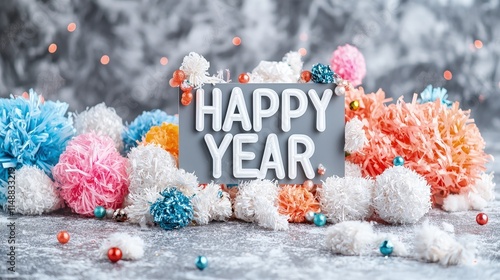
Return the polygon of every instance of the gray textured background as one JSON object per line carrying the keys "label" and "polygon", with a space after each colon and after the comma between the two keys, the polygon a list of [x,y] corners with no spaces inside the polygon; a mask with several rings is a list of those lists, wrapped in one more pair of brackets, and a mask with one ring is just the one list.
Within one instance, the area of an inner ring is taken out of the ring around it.
{"label": "gray textured background", "polygon": [[[405,95],[409,101],[412,92],[420,92],[428,84],[447,87],[451,100],[460,100],[465,108],[471,108],[481,128],[500,128],[500,62],[500,27],[500,8],[499,1],[447,0],[402,1],[394,0],[355,1],[333,0],[290,1],[268,0],[250,1],[154,0],[132,1],[110,0],[47,0],[43,1],[23,0],[2,0],[0,11],[0,96],[5,97],[12,93],[19,94],[32,87],[50,99],[60,99],[70,103],[71,109],[79,111],[103,101],[114,107],[124,119],[131,120],[144,109],[161,108],[172,114],[176,111],[174,99],[175,91],[168,87],[168,79],[189,51],[200,52],[212,63],[211,72],[221,69],[230,69],[234,76],[243,71],[250,71],[262,60],[279,60],[288,50],[307,49],[305,68],[317,62],[328,62],[332,51],[339,45],[347,43],[356,45],[365,55],[368,69],[364,85],[367,90],[374,91],[381,87],[391,96]],[[98,62],[103,53],[110,56],[110,63],[105,66]],[[46,51],[50,43],[55,43],[59,46],[55,55]],[[452,81],[443,80],[443,72],[447,69],[453,72]],[[66,29],[70,21],[77,24],[76,32],[69,33]],[[234,36],[242,37],[242,44],[237,47],[230,42]],[[474,40],[481,40],[484,45],[480,50],[473,46]],[[168,65],[162,66],[159,59],[164,56],[169,59]]]}

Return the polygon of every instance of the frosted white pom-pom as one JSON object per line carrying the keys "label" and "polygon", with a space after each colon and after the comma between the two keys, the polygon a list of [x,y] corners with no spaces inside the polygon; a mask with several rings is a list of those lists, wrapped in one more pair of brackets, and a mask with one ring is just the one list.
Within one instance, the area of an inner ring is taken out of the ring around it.
{"label": "frosted white pom-pom", "polygon": [[283,57],[282,61],[288,64],[292,70],[294,74],[296,80],[297,82],[300,78],[301,73],[303,66],[302,55],[298,52],[290,51]]}
{"label": "frosted white pom-pom", "polygon": [[106,259],[108,258],[108,250],[111,248],[116,247],[120,249],[122,253],[122,260],[137,260],[143,257],[144,253],[144,243],[143,239],[137,236],[132,236],[126,233],[113,233],[103,242],[99,250],[99,254],[101,258]]}
{"label": "frosted white pom-pom", "polygon": [[279,190],[278,186],[275,182],[267,180],[258,179],[250,181],[243,182],[239,185],[237,194],[234,203],[234,210],[236,218],[249,222],[254,222],[263,227],[278,230],[284,230],[288,229],[288,217],[278,213],[277,198]]}
{"label": "frosted white pom-pom", "polygon": [[349,153],[353,153],[362,149],[368,141],[364,129],[363,130],[364,124],[358,118],[354,118],[345,124],[345,146],[344,150]]}
{"label": "frosted white pom-pom", "polygon": [[367,179],[359,177],[348,177],[342,178],[335,176],[327,178],[323,183],[323,186],[317,190],[319,195],[320,208],[327,218],[328,222],[336,223],[349,220],[361,220],[367,218],[372,214],[371,205],[373,182]]}
{"label": "frosted white pom-pom", "polygon": [[470,207],[470,203],[469,201],[468,194],[451,194],[453,195],[448,195],[443,201],[442,209],[449,212],[467,211]]}
{"label": "frosted white pom-pom", "polygon": [[453,236],[433,225],[431,225],[426,221],[417,232],[415,237],[414,248],[417,259],[427,262],[437,262],[443,265],[471,264],[475,254],[475,242],[472,240],[466,240],[462,244],[456,240]]}
{"label": "frosted white pom-pom", "polygon": [[25,215],[39,215],[53,211],[60,208],[64,205],[51,179],[41,170],[35,166],[24,166],[15,172],[15,207],[12,208],[13,212]]}
{"label": "frosted white pom-pom", "polygon": [[357,164],[347,161],[345,161],[345,177],[362,177],[362,172],[361,167]]}
{"label": "frosted white pom-pom", "polygon": [[329,227],[326,234],[326,243],[328,248],[335,254],[350,255],[356,255],[369,254],[373,249],[374,245],[378,239],[376,234],[373,231],[372,225],[368,222],[354,221],[345,221]]}
{"label": "frosted white pom-pom", "polygon": [[101,103],[93,107],[87,108],[83,113],[70,115],[74,118],[74,127],[77,135],[93,132],[99,135],[108,136],[113,140],[118,151],[122,151],[123,145],[122,134],[125,128],[121,118],[116,112],[114,108],[108,107],[103,103]]}
{"label": "frosted white pom-pom", "polygon": [[145,227],[147,225],[153,225],[154,223],[150,211],[151,204],[155,202],[161,196],[159,191],[152,189],[147,188],[135,193],[131,193],[127,196],[127,200],[128,206],[124,210],[127,215],[127,221],[131,223],[139,224],[141,227]]}
{"label": "frosted white pom-pom", "polygon": [[191,200],[193,207],[194,212],[194,216],[193,220],[200,225],[207,224],[213,220],[222,221],[226,221],[232,214],[232,207],[231,202],[229,198],[229,193],[221,191],[221,186],[212,182],[203,188],[199,190],[195,196]]}
{"label": "frosted white pom-pom", "polygon": [[469,191],[460,194],[448,195],[443,201],[443,210],[450,212],[466,211],[471,209],[476,210],[483,210],[487,206],[489,201],[495,200],[495,194],[494,189],[496,184],[493,181],[493,173],[489,174],[483,173],[480,178],[474,185],[470,187]]}
{"label": "frosted white pom-pom", "polygon": [[168,183],[169,186],[174,186],[185,195],[188,197],[191,197],[197,193],[199,184],[197,176],[192,173],[187,172],[183,169],[174,169],[174,172]]}
{"label": "frosted white pom-pom", "polygon": [[385,170],[381,175],[377,176],[374,191],[373,205],[380,218],[391,223],[415,223],[425,215],[429,210],[431,206],[430,195],[431,197],[431,190],[425,179],[415,172],[407,168],[400,166],[394,166]]}
{"label": "frosted white pom-pom", "polygon": [[487,202],[492,201],[495,199],[495,190],[494,190],[496,185],[494,182],[494,174],[492,173],[489,174],[483,173],[480,178],[471,188],[471,191],[476,194],[477,194]]}
{"label": "frosted white pom-pom", "polygon": [[283,62],[279,62],[261,61],[255,69],[251,72],[250,82],[253,83],[259,82],[260,83],[296,83],[297,79],[291,67],[287,63]]}

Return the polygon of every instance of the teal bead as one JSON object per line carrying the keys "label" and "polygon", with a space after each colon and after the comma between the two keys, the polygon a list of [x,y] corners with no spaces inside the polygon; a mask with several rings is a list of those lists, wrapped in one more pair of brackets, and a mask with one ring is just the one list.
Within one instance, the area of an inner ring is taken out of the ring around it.
{"label": "teal bead", "polygon": [[404,157],[398,156],[396,156],[393,161],[393,164],[396,166],[403,166],[405,162],[406,161],[402,158]]}
{"label": "teal bead", "polygon": [[314,220],[313,220],[315,225],[319,227],[324,226],[326,223],[326,216],[324,214],[320,213],[316,213],[314,216]]}
{"label": "teal bead", "polygon": [[393,245],[391,241],[387,240],[383,241],[379,248],[382,255],[387,256],[389,256],[393,251]]}
{"label": "teal bead", "polygon": [[94,210],[94,215],[96,218],[101,219],[105,217],[106,215],[106,209],[102,206],[97,206]]}
{"label": "teal bead", "polygon": [[204,256],[198,256],[195,263],[197,268],[200,270],[204,270],[208,265],[208,259]]}

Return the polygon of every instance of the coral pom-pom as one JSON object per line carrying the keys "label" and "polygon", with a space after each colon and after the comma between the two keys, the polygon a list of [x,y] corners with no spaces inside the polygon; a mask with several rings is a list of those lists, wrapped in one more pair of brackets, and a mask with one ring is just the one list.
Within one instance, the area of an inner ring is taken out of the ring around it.
{"label": "coral pom-pom", "polygon": [[155,126],[151,128],[144,138],[144,143],[149,144],[156,144],[160,146],[171,154],[176,158],[178,157],[179,147],[178,143],[179,139],[179,129],[178,125],[172,124],[168,124],[164,123],[159,126]]}
{"label": "coral pom-pom", "polygon": [[280,214],[289,216],[289,222],[300,223],[305,221],[305,217],[308,212],[319,212],[320,209],[319,204],[312,193],[302,186],[285,185],[280,191],[278,195],[279,212]]}
{"label": "coral pom-pom", "polygon": [[331,62],[332,70],[336,73],[340,75],[344,79],[350,81],[353,86],[357,86],[361,84],[363,79],[366,74],[366,65],[365,60],[363,54],[355,47],[348,44],[343,46],[339,46],[332,54]]}
{"label": "coral pom-pom", "polygon": [[66,202],[69,207],[73,209],[76,213],[88,216],[93,216],[94,208],[100,205],[106,208],[111,208],[115,209],[120,207],[128,190],[128,181],[126,169],[127,160],[120,155],[116,149],[113,140],[107,136],[99,136],[93,133],[78,135],[68,145],[65,152],[61,155],[59,163],[54,167],[53,172],[54,178],[58,184],[61,196]]}

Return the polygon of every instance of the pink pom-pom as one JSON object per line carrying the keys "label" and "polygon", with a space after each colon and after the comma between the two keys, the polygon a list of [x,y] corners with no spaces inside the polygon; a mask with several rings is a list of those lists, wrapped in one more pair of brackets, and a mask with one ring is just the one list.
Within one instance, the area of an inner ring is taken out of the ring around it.
{"label": "pink pom-pom", "polygon": [[65,151],[60,157],[59,163],[53,168],[53,175],[60,189],[61,196],[72,210],[80,215],[92,216],[95,207],[98,206],[115,209],[121,207],[125,196],[128,192],[128,181],[126,169],[127,160],[121,156],[115,147],[114,141],[109,136],[99,136],[93,133],[87,133],[75,137],[68,145]]}
{"label": "pink pom-pom", "polygon": [[336,73],[340,75],[344,79],[350,81],[353,86],[357,86],[361,84],[363,79],[366,74],[366,66],[364,57],[360,51],[355,47],[348,44],[343,46],[339,46],[332,54],[331,62],[332,70]]}

